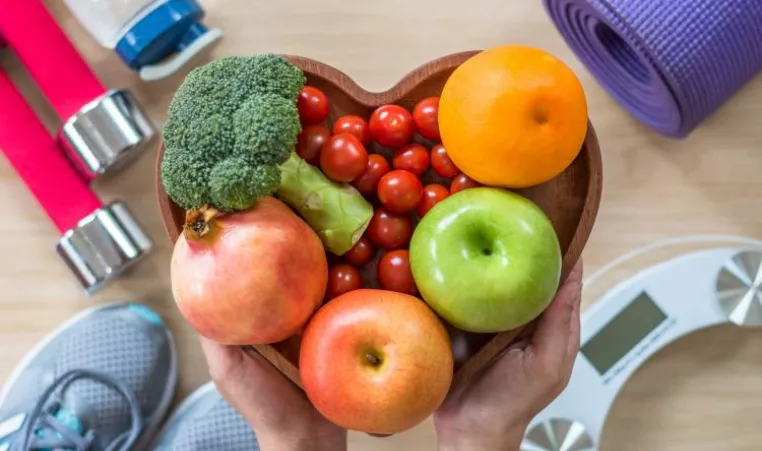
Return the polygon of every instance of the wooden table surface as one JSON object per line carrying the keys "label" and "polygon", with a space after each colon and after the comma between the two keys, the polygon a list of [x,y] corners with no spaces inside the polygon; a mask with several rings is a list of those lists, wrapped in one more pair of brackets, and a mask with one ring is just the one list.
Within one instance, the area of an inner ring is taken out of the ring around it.
{"label": "wooden table surface", "polygon": [[[762,226],[762,176],[762,77],[757,77],[688,139],[673,141],[654,134],[629,117],[578,62],[552,26],[539,1],[482,0],[477,2],[434,0],[367,2],[291,0],[260,2],[244,0],[207,0],[208,25],[224,28],[225,38],[206,58],[253,52],[279,52],[307,56],[335,65],[370,90],[383,90],[411,69],[442,54],[509,43],[529,44],[543,48],[565,60],[578,74],[586,88],[591,118],[598,132],[604,159],[604,195],[597,224],[583,258],[588,274],[619,255],[662,238],[698,233],[720,233],[759,237]],[[170,296],[168,271],[171,246],[164,236],[151,183],[156,149],[150,149],[141,159],[113,178],[97,182],[96,191],[105,199],[122,198],[138,216],[158,246],[155,253],[131,272],[90,299],[84,296],[54,252],[57,232],[5,160],[0,159],[0,196],[4,218],[0,224],[0,377],[4,378],[27,350],[56,325],[82,309],[113,300],[136,300],[152,306],[166,318],[180,348],[180,398],[209,378],[195,335],[182,321]],[[762,411],[762,331],[723,326],[692,335],[668,347],[644,365],[626,386],[610,412],[601,451],[667,450],[671,451],[758,450],[762,439],[758,416]],[[183,76],[146,85],[122,65],[114,53],[100,47],[68,13],[60,0],[47,0],[49,7],[106,85],[128,88],[135,93],[158,126],[163,122],[167,105]],[[359,434],[351,435],[352,450],[434,450],[434,434],[430,421],[412,430],[391,438],[378,439]],[[11,55],[3,62],[53,130],[57,126],[53,115]],[[611,276],[627,275],[645,263],[636,260]]]}

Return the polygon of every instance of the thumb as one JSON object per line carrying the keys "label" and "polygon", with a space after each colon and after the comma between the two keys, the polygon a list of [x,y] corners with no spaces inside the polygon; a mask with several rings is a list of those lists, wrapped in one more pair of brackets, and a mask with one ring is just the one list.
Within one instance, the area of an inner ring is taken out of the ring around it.
{"label": "thumb", "polygon": [[581,264],[577,264],[565,282],[560,288],[551,304],[540,318],[533,339],[533,345],[536,357],[543,368],[550,368],[562,366],[566,361],[573,342],[579,340],[579,313],[581,298],[581,281],[582,273]]}
{"label": "thumb", "polygon": [[247,351],[245,347],[223,345],[203,337],[199,337],[202,349],[206,358],[211,376],[220,389],[235,394],[242,394],[271,389],[278,385],[289,385],[279,371],[255,350]]}
{"label": "thumb", "polygon": [[246,357],[240,347],[224,345],[213,341],[202,336],[199,336],[201,347],[206,359],[210,375],[221,394],[227,398],[227,394],[235,394],[236,390],[236,386],[246,379],[245,373],[250,371],[247,364]]}
{"label": "thumb", "polygon": [[215,381],[228,378],[229,373],[239,371],[239,368],[242,364],[243,356],[241,349],[237,347],[224,345],[213,341],[203,336],[199,336],[201,347],[209,367],[210,374]]}
{"label": "thumb", "polygon": [[306,411],[308,404],[305,396],[269,362],[255,350],[248,351],[243,347],[222,345],[200,336],[201,345],[209,366],[210,375],[222,396],[253,426],[269,427],[276,424],[282,425],[289,415],[295,416]]}

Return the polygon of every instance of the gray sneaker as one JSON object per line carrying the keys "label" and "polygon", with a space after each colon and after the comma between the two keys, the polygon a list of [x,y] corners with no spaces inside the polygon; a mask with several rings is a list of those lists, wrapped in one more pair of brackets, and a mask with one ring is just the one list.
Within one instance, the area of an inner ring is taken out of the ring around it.
{"label": "gray sneaker", "polygon": [[157,451],[259,451],[260,449],[254,433],[246,421],[221,396],[213,383],[209,382],[198,389],[177,407],[157,437],[151,449]]}
{"label": "gray sneaker", "polygon": [[156,312],[138,304],[120,303],[92,308],[67,321],[30,351],[10,377],[0,393],[0,451],[23,451],[39,449],[94,450],[123,450],[143,448],[156,431],[168,408],[174,393],[177,375],[176,352],[171,335]]}

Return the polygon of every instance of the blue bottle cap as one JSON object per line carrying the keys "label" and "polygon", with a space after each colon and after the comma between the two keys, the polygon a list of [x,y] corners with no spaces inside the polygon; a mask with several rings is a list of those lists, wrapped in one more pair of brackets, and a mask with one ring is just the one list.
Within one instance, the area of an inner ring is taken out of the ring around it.
{"label": "blue bottle cap", "polygon": [[175,53],[181,52],[199,38],[207,33],[208,29],[201,23],[205,13],[195,0],[168,0],[134,23],[117,44],[116,51],[125,63],[132,69],[137,70],[144,66],[153,64]]}

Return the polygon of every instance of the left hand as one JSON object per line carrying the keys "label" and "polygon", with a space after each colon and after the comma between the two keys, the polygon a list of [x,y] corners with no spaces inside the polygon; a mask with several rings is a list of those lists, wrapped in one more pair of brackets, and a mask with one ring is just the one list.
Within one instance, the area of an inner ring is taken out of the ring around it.
{"label": "left hand", "polygon": [[339,451],[346,450],[347,432],[327,420],[317,412],[301,390],[283,375],[263,357],[254,350],[248,351],[241,347],[221,345],[200,336],[202,348],[209,366],[210,374],[222,396],[236,409],[251,426],[255,432],[262,451]]}
{"label": "left hand", "polygon": [[564,389],[569,381],[580,344],[580,313],[582,266],[580,261],[558,291],[552,303],[540,317],[535,328],[527,327],[521,337],[497,358],[484,372],[461,384],[453,386],[444,403],[435,414],[435,423],[438,435],[440,451],[518,450],[526,428],[530,421]]}

